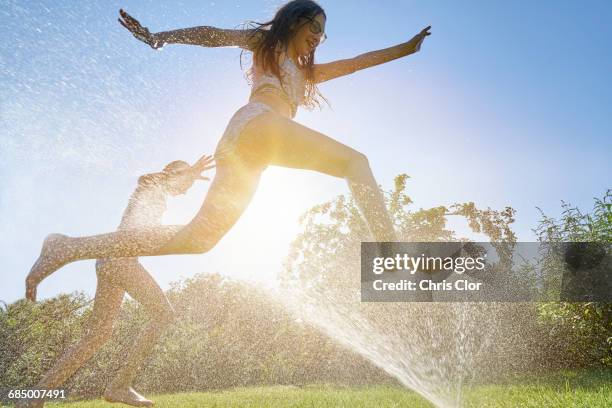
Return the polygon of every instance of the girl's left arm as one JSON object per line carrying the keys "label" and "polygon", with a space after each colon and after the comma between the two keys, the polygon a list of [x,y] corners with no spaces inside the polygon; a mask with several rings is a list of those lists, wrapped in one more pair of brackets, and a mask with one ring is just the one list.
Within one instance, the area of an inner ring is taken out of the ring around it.
{"label": "girl's left arm", "polygon": [[425,37],[431,34],[429,31],[432,26],[428,26],[410,40],[406,42],[387,48],[366,53],[357,56],[353,58],[340,60],[322,64],[315,64],[313,68],[314,70],[314,81],[318,83],[326,81],[353,73],[360,70],[385,63],[414,53],[418,52]]}

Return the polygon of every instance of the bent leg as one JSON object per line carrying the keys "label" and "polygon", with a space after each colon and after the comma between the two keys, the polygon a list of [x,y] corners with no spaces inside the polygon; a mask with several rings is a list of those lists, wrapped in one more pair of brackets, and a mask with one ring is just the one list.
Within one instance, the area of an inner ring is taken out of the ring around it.
{"label": "bent leg", "polygon": [[373,176],[366,157],[362,154],[322,134],[274,113],[264,113],[251,120],[242,133],[238,141],[239,156],[251,163],[257,162],[263,166],[245,166],[241,160],[224,160],[217,163],[217,171],[201,209],[193,220],[186,226],[161,226],[138,230],[124,230],[106,234],[75,238],[53,235],[44,243],[41,253],[26,280],[26,297],[35,300],[37,284],[44,278],[67,263],[84,259],[153,256],[173,254],[202,253],[212,248],[235,223],[246,208],[252,197],[258,184],[262,168],[269,164],[295,168],[309,169],[346,179],[376,241],[395,241],[396,237],[392,222],[385,206],[383,197]]}
{"label": "bent leg", "polygon": [[159,251],[163,254],[203,253],[211,249],[232,227],[236,223],[251,201],[259,183],[264,166],[252,165],[247,165],[237,156],[232,159],[218,160],[216,173],[201,208],[192,221],[182,229]]}
{"label": "bent leg", "polygon": [[365,155],[323,134],[274,113],[266,113],[254,119],[249,123],[240,139],[239,147],[242,153],[255,156],[263,163],[293,168],[307,169],[346,179],[359,208],[368,223],[371,233],[377,241],[396,241],[396,236],[390,216],[384,203],[384,199],[373,175]]}
{"label": "bent leg", "polygon": [[237,221],[248,205],[257,187],[263,168],[245,166],[237,160],[225,160],[217,162],[217,170],[201,209],[193,220],[187,225],[158,226],[133,230],[121,230],[116,232],[85,237],[74,238],[56,234],[49,237],[43,245],[40,256],[33,266],[26,280],[26,296],[33,301],[36,297],[36,289],[39,282],[64,265],[77,260],[92,259],[203,253],[211,249]]}
{"label": "bent leg", "polygon": [[162,290],[149,273],[139,262],[135,261],[125,266],[114,278],[126,291],[133,298],[144,306],[150,320],[134,343],[131,351],[124,365],[118,372],[107,390],[106,396],[114,400],[133,400],[134,396],[130,388],[137,371],[150,353],[164,330],[174,318],[174,311],[169,301]]}
{"label": "bent leg", "polygon": [[60,386],[94,355],[111,336],[114,322],[119,313],[124,293],[122,289],[115,286],[107,279],[99,279],[94,300],[94,305],[87,333],[80,339],[78,343],[65,352],[62,356],[37,384],[35,388],[46,389],[52,389]]}

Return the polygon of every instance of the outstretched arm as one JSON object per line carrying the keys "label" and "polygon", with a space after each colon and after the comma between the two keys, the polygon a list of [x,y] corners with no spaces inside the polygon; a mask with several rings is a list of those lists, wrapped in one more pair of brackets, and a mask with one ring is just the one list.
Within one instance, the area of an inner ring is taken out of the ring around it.
{"label": "outstretched arm", "polygon": [[432,26],[428,26],[410,40],[392,47],[362,54],[353,58],[340,60],[328,63],[314,65],[314,81],[318,83],[322,82],[353,73],[357,71],[391,61],[414,53],[418,52],[425,37],[431,34],[429,31]]}
{"label": "outstretched arm", "polygon": [[120,18],[117,20],[138,39],[144,42],[155,49],[159,48],[166,44],[181,44],[198,45],[206,47],[213,47],[236,46],[247,49],[252,49],[255,41],[254,30],[221,29],[209,26],[202,26],[155,33],[151,33],[148,28],[143,26],[134,18],[122,9],[120,9]]}
{"label": "outstretched arm", "polygon": [[241,48],[250,49],[249,38],[249,30],[242,30],[222,29],[209,26],[200,26],[157,33],[153,34],[158,42],[162,44],[185,44],[198,45],[206,47],[213,47],[236,46]]}
{"label": "outstretched arm", "polygon": [[214,160],[214,156],[204,155],[196,161],[192,166],[188,166],[175,170],[164,170],[159,172],[147,174],[140,176],[138,180],[139,187],[146,186],[152,184],[165,184],[170,177],[180,177],[185,178],[192,182],[196,180],[210,180],[210,178],[202,175],[205,171],[215,168]]}

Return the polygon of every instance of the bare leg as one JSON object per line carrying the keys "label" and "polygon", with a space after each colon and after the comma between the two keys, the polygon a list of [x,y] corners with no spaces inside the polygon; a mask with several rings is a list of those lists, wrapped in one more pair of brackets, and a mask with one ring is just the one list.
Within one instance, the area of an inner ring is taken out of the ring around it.
{"label": "bare leg", "polygon": [[113,277],[133,298],[144,306],[150,318],[150,321],[135,342],[126,362],[116,375],[115,379],[108,386],[104,396],[107,401],[114,402],[120,402],[135,406],[151,406],[153,402],[145,398],[135,391],[131,386],[137,371],[150,352],[164,330],[173,319],[174,311],[167,298],[161,289],[144,267],[136,261],[132,263],[128,267],[117,273]]}
{"label": "bare leg", "polygon": [[135,230],[125,230],[93,236],[74,238],[56,234],[50,236],[46,239],[38,259],[32,268],[26,280],[26,297],[35,301],[37,285],[46,277],[65,264],[78,260],[108,258],[204,253],[211,249],[237,221],[251,200],[260,179],[262,168],[256,167],[246,167],[236,160],[218,161],[215,176],[200,211],[188,225],[161,226]]}
{"label": "bare leg", "polygon": [[240,148],[245,152],[258,156],[263,163],[294,168],[307,169],[346,179],[359,208],[368,223],[371,232],[376,241],[396,241],[396,234],[382,195],[370,168],[366,156],[359,152],[320,133],[274,113],[267,113],[257,117],[250,122],[240,138]]}
{"label": "bare leg", "polygon": [[233,159],[217,161],[217,168],[215,176],[207,195],[199,211],[191,222],[182,229],[168,242],[159,251],[165,254],[204,253],[212,249],[221,238],[232,228],[249,204],[258,186],[265,165],[253,164],[245,165],[243,159],[237,155]]}
{"label": "bare leg", "polygon": [[[35,299],[37,286],[40,281],[66,263],[83,259],[150,256],[173,254],[203,253],[211,249],[235,223],[251,200],[257,186],[263,167],[247,166],[239,159],[217,162],[217,172],[201,209],[194,219],[186,226],[163,226],[140,230],[129,230],[87,237],[73,238],[62,236],[54,236],[44,244],[39,258],[32,268],[26,280],[26,297]],[[372,174],[366,156],[322,134],[274,113],[265,113],[252,120],[245,129],[239,140],[239,149],[242,159],[249,158],[249,162],[258,162],[262,166],[269,164],[295,168],[309,169],[346,179],[375,239],[379,241],[396,241],[396,235],[381,193]]]}
{"label": "bare leg", "polygon": [[[112,333],[113,324],[119,312],[124,294],[123,289],[116,287],[108,279],[99,279],[96,291],[93,310],[90,321],[88,331],[78,343],[66,351],[61,357],[36,385],[33,389],[51,389],[59,387],[93,356],[109,338]],[[43,407],[43,400],[37,400],[21,406],[38,407]]]}

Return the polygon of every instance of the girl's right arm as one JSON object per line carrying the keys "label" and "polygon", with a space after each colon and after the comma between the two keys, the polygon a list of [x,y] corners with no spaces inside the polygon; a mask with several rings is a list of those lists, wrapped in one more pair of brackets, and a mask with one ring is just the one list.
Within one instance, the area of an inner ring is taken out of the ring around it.
{"label": "girl's right arm", "polygon": [[155,33],[151,33],[150,31],[122,9],[120,9],[120,15],[119,22],[127,29],[138,39],[146,43],[155,49],[159,48],[166,44],[181,44],[198,45],[206,47],[216,47],[235,46],[246,49],[252,50],[255,44],[254,30],[244,30],[224,29],[208,26],[201,26]]}

